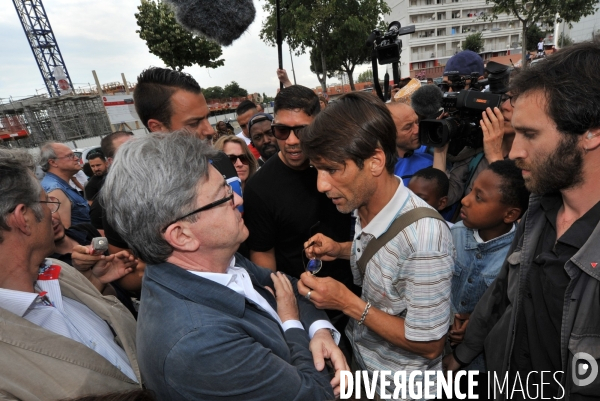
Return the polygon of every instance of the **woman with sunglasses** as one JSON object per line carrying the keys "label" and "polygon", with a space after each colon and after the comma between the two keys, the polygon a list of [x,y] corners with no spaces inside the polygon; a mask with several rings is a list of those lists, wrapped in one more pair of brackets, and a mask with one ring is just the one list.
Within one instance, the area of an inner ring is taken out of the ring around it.
{"label": "woman with sunglasses", "polygon": [[243,139],[235,136],[225,136],[218,139],[214,145],[215,149],[223,151],[229,158],[233,164],[242,183],[242,190],[243,190],[248,179],[256,172],[258,164],[256,159],[248,147]]}

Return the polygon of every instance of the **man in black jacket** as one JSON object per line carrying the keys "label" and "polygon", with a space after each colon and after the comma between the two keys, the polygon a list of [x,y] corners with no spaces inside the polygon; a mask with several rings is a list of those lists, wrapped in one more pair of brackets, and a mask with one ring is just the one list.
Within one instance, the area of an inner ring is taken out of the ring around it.
{"label": "man in black jacket", "polygon": [[[516,134],[510,154],[522,172],[527,187],[532,193],[528,211],[522,220],[507,259],[498,277],[478,303],[471,317],[463,342],[444,361],[449,370],[456,370],[469,363],[484,350],[488,369],[502,381],[508,376],[508,387],[494,393],[497,399],[535,398],[535,394],[543,390],[544,397],[569,400],[597,400],[600,396],[600,379],[598,375],[600,340],[600,273],[597,267],[600,257],[600,187],[600,82],[597,76],[597,67],[600,63],[600,40],[578,44],[549,57],[543,62],[520,73],[511,84],[512,102],[514,109],[512,121]],[[524,393],[513,389],[522,382]]]}

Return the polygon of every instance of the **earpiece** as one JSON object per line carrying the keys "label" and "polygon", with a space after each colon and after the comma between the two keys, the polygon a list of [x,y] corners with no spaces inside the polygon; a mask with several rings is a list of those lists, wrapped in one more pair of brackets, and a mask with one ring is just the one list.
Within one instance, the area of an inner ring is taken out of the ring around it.
{"label": "earpiece", "polygon": [[591,139],[595,136],[590,132],[588,132],[587,137],[587,139]]}

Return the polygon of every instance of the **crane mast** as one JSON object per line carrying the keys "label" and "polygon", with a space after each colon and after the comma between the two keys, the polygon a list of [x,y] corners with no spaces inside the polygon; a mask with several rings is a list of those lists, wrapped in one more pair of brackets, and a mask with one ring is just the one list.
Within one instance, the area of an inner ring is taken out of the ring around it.
{"label": "crane mast", "polygon": [[18,15],[48,92],[51,97],[54,97],[71,92],[73,87],[72,83],[45,10],[41,0],[13,0]]}

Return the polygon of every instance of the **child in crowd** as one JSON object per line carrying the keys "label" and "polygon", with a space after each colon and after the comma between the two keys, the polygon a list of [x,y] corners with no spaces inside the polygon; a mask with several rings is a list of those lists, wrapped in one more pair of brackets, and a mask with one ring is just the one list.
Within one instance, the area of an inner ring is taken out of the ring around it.
{"label": "child in crowd", "polygon": [[[515,234],[516,222],[527,208],[529,195],[520,171],[511,160],[502,160],[493,163],[476,178],[473,189],[461,202],[462,206],[460,214],[462,220],[454,225],[451,230],[457,254],[452,282],[452,306],[455,313],[454,322],[449,331],[450,345],[455,346],[462,341],[469,317],[481,297],[499,273]],[[481,355],[465,369],[485,371],[483,355]]]}
{"label": "child in crowd", "polygon": [[446,174],[440,170],[432,167],[427,167],[416,172],[412,177],[408,184],[408,188],[414,192],[419,197],[435,209],[441,212],[447,205],[447,196],[449,189],[449,180]]}

